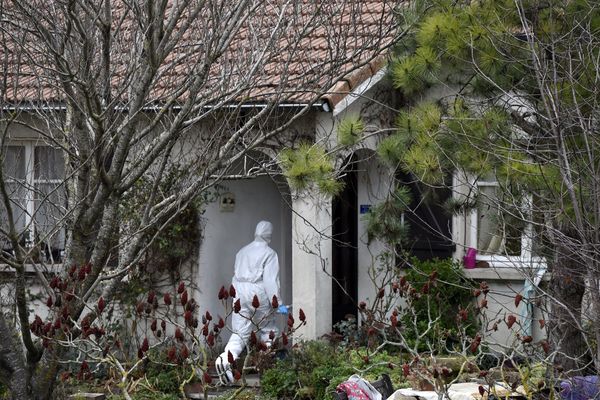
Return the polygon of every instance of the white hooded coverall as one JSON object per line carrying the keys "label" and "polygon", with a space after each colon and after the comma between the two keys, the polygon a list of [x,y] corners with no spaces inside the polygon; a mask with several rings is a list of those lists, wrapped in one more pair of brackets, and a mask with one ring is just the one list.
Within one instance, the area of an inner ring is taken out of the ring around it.
{"label": "white hooded coverall", "polygon": [[[277,336],[278,331],[273,317],[272,300],[273,296],[279,297],[280,282],[278,257],[275,251],[268,246],[271,239],[273,228],[272,223],[265,221],[261,221],[256,225],[254,241],[240,249],[236,255],[232,283],[236,290],[236,297],[233,301],[240,300],[241,309],[239,313],[232,313],[232,334],[222,354],[217,360],[217,367],[220,373],[221,380],[227,377],[226,381],[233,382],[232,376],[228,361],[228,352],[232,353],[234,359],[238,358],[246,346],[252,330],[259,328],[258,339],[266,343],[270,343],[269,334],[272,330]],[[253,308],[252,301],[256,294],[260,303],[258,309]]]}

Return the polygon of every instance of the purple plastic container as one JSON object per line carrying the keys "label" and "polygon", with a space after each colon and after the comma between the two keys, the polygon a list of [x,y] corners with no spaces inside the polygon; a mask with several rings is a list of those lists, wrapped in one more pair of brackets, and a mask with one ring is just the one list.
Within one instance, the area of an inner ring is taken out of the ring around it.
{"label": "purple plastic container", "polygon": [[466,269],[472,269],[476,267],[476,260],[477,250],[474,248],[468,248],[466,252],[466,254],[463,259],[463,263]]}

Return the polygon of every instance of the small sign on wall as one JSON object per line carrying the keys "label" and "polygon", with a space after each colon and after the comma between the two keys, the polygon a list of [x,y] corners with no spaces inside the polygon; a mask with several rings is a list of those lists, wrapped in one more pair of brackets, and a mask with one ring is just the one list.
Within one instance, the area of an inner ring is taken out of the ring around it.
{"label": "small sign on wall", "polygon": [[231,192],[227,192],[222,195],[220,201],[220,211],[223,212],[233,212],[235,208],[235,194]]}
{"label": "small sign on wall", "polygon": [[370,212],[372,206],[370,205],[372,204],[361,204],[360,207],[360,214],[368,214],[366,213]]}

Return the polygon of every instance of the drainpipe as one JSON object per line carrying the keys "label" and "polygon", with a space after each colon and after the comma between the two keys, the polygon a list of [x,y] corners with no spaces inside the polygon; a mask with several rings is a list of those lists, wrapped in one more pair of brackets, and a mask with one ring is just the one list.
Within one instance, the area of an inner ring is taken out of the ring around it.
{"label": "drainpipe", "polygon": [[523,298],[520,315],[522,323],[522,329],[524,336],[533,336],[534,303],[529,300],[535,296],[535,290],[539,285],[547,270],[546,266],[542,264],[536,272],[534,276],[528,276],[525,280],[522,294]]}

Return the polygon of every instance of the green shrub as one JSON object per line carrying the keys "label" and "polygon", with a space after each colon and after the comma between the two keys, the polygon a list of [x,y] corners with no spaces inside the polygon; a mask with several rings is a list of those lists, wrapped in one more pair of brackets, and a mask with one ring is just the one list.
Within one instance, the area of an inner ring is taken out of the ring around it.
{"label": "green shrub", "polygon": [[235,393],[235,400],[270,400],[273,398],[269,397],[261,396],[255,388],[247,388],[236,394],[237,389],[231,389],[224,392],[218,396],[215,400],[229,400]]}
{"label": "green shrub", "polygon": [[146,376],[151,385],[157,390],[164,393],[179,393],[179,387],[181,380],[180,374],[174,369],[171,368],[164,371],[154,375],[148,375]]}
{"label": "green shrub", "polygon": [[[365,371],[359,374],[367,380],[372,381],[379,379],[382,374],[388,374],[394,387],[400,387],[405,385],[406,381],[403,375],[401,365],[406,361],[406,357],[399,352],[387,351],[383,350],[374,355],[368,353],[366,348],[360,348],[349,352],[348,361],[355,371]],[[368,363],[366,360],[368,357]]]}
{"label": "green shrub", "polygon": [[348,364],[346,365],[342,365],[335,367],[321,367],[314,370],[313,377],[315,388],[315,399],[330,399],[337,386],[348,379],[352,375],[357,372]]}
{"label": "green shrub", "polygon": [[352,369],[347,366],[334,347],[324,341],[311,341],[302,343],[291,351],[288,357],[277,362],[273,368],[265,371],[261,379],[261,388],[265,394],[280,399],[302,398],[307,399],[321,399],[326,398],[326,390],[330,384],[331,379],[337,376],[344,375],[344,380],[352,373]]}
{"label": "green shrub", "polygon": [[294,348],[287,358],[279,361],[270,369],[264,372],[261,379],[261,387],[264,394],[277,399],[331,399],[336,387],[352,375],[357,373],[368,380],[373,381],[379,378],[384,373],[389,374],[395,387],[405,387],[406,383],[400,367],[390,368],[401,363],[402,359],[400,354],[383,351],[371,356],[365,357],[369,352],[365,347],[349,350],[342,347],[337,348],[323,341],[305,342]]}
{"label": "green shrub", "polygon": [[401,321],[404,328],[404,335],[410,346],[414,346],[418,334],[425,331],[429,322],[428,307],[431,313],[431,319],[439,318],[433,329],[420,342],[418,350],[423,351],[429,350],[429,345],[433,344],[437,351],[443,353],[445,348],[450,347],[459,342],[459,327],[456,317],[460,308],[469,309],[469,319],[460,327],[466,327],[466,334],[473,335],[477,330],[475,314],[472,310],[472,294],[471,289],[473,285],[464,275],[462,265],[451,259],[421,261],[413,258],[410,263],[412,267],[405,270],[406,279],[419,293],[433,271],[437,271],[437,287],[432,290],[430,295],[414,300],[411,305],[417,316],[417,327],[413,323],[413,317],[411,313],[407,313]]}
{"label": "green shrub", "polygon": [[[360,374],[365,380],[373,381],[379,379],[382,374],[388,374],[395,388],[407,387],[408,383],[404,377],[400,366],[413,358],[402,354],[401,349],[392,346],[373,354],[373,343],[368,343],[369,347],[351,347],[344,341],[338,348],[322,341],[303,342],[294,348],[286,359],[279,361],[262,375],[261,386],[264,394],[279,399],[329,399],[337,386],[354,374]],[[417,291],[428,295],[413,296],[409,303],[412,309],[402,309],[401,324],[403,334],[411,346],[415,346],[418,336],[426,330],[429,321],[428,310],[431,314],[431,319],[437,319],[435,326],[419,344],[419,350],[429,351],[428,345],[433,345],[436,354],[443,354],[445,350],[459,344],[461,335],[473,335],[476,329],[476,322],[471,303],[473,286],[464,276],[462,267],[451,260],[439,260],[421,261],[414,259],[411,263],[413,268],[402,271],[406,277],[406,281]],[[468,321],[459,323],[457,317],[459,309],[469,309]],[[345,328],[348,337],[360,334],[360,329],[354,328],[349,322]],[[413,325],[413,311],[416,315],[417,326]],[[437,278],[430,278],[435,270]],[[353,345],[358,345],[361,341],[355,341]],[[427,282],[428,288],[422,290]]]}
{"label": "green shrub", "polygon": [[152,349],[149,358],[151,361],[147,363],[144,370],[146,378],[153,388],[163,393],[170,394],[175,394],[179,395],[179,387],[184,378],[190,374],[186,372],[185,367],[179,366],[168,365],[166,357],[166,351],[160,347]]}
{"label": "green shrub", "polygon": [[275,367],[264,372],[261,378],[261,388],[264,393],[272,397],[279,399],[293,398],[298,390],[298,376],[295,370],[289,369],[289,363],[279,361],[275,366]]}

